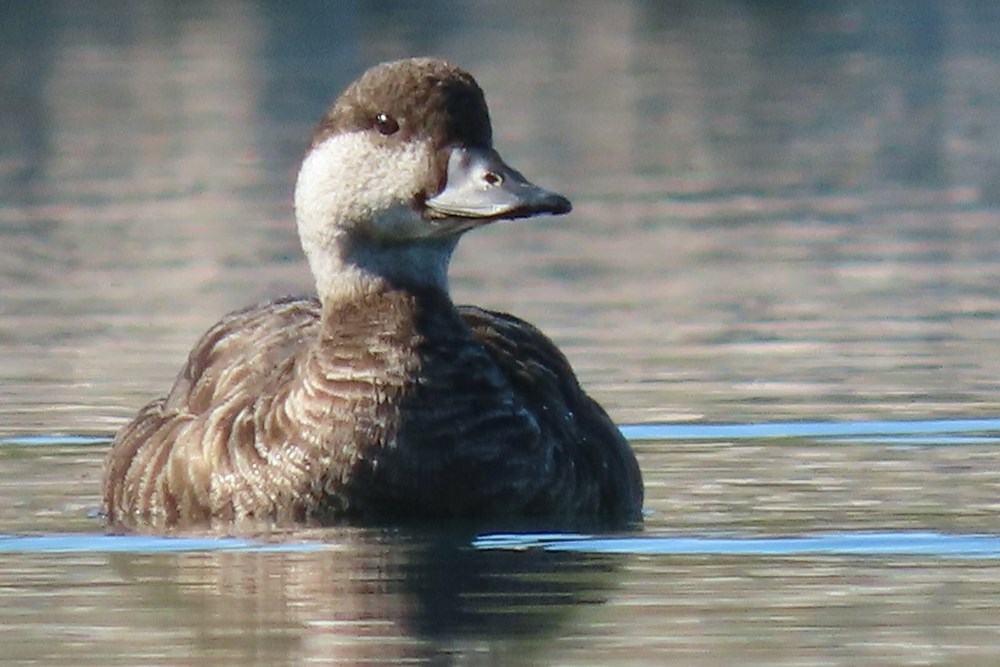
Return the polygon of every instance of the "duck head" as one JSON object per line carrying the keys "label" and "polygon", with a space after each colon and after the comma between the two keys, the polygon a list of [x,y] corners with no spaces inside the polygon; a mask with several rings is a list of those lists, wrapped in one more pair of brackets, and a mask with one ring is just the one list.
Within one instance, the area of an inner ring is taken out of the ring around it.
{"label": "duck head", "polygon": [[493,148],[489,113],[482,91],[470,74],[439,59],[410,59],[380,64],[368,70],[343,93],[319,124],[298,176],[294,200],[299,232],[322,301],[334,300],[382,282],[405,288],[437,287],[447,291],[447,267],[458,238],[467,230],[493,221],[569,212],[572,204],[564,197],[535,185],[506,163]]}

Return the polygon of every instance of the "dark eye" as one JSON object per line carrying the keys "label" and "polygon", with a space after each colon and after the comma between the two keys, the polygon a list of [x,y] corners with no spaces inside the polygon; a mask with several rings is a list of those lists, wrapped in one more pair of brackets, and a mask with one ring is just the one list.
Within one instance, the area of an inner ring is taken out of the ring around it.
{"label": "dark eye", "polygon": [[374,123],[375,129],[381,134],[387,136],[393,134],[399,130],[399,124],[393,117],[385,113],[379,113],[375,116]]}

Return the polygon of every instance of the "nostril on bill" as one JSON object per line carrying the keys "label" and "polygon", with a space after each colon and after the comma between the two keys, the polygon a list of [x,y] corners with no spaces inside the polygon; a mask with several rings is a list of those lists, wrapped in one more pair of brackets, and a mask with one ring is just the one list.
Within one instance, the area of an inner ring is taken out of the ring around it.
{"label": "nostril on bill", "polygon": [[496,173],[491,171],[487,171],[483,176],[483,180],[487,185],[494,186],[498,186],[503,183],[503,177]]}

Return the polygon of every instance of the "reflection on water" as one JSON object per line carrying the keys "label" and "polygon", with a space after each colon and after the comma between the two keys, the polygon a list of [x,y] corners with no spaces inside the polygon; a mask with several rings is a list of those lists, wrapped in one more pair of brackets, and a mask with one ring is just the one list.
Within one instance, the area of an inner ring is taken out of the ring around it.
{"label": "reflection on water", "polygon": [[[21,626],[20,646],[40,645],[33,649],[47,662],[75,657],[86,663],[110,654],[173,660],[187,656],[222,656],[225,663],[287,664],[305,660],[349,664],[365,661],[403,662],[449,656],[458,660],[513,660],[521,665],[539,651],[539,640],[560,634],[560,627],[582,608],[605,601],[619,565],[607,558],[539,552],[528,554],[472,549],[468,537],[342,530],[326,533],[324,551],[279,549],[200,551],[204,544],[191,544],[193,551],[171,554],[93,552],[49,557],[49,568],[32,565],[28,559],[9,555],[4,568],[21,579],[13,594],[33,602],[30,610],[48,622],[25,622],[32,614],[15,605],[0,612],[5,628]],[[87,633],[87,625],[101,629],[83,646],[53,645],[41,634],[58,622]],[[74,577],[81,582],[66,598],[66,587]],[[58,598],[45,592],[54,586],[64,592]],[[133,639],[127,647],[119,644],[125,636]]]}
{"label": "reflection on water", "polygon": [[342,537],[334,550],[321,554],[212,553],[165,555],[92,554],[23,557],[4,555],[3,574],[17,576],[17,585],[6,584],[1,630],[7,662],[97,664],[357,664],[362,661],[527,664],[663,664],[804,664],[988,664],[998,638],[994,622],[983,614],[999,596],[994,563],[860,557],[646,556],[626,557],[526,552],[466,552],[451,575],[422,557],[400,569],[398,563],[419,546],[404,544],[382,545],[359,536],[356,542]]}
{"label": "reflection on water", "polygon": [[[107,445],[60,437],[16,438],[0,442],[0,496],[14,505],[0,508],[0,576],[8,603],[0,611],[0,644],[25,660],[74,664],[230,662],[273,664],[433,661],[566,664],[648,663],[725,664],[751,657],[762,664],[800,664],[803,656],[821,664],[913,664],[940,655],[938,662],[989,660],[1000,638],[1000,626],[982,614],[1000,599],[1000,537],[996,528],[1000,425],[988,419],[949,422],[885,422],[701,425],[626,425],[624,431],[646,436],[635,442],[648,483],[646,526],[639,532],[597,535],[388,528],[259,529],[238,534],[101,535],[95,475]],[[926,447],[881,442],[884,436],[925,439]],[[978,433],[988,444],[948,442],[962,434]]]}
{"label": "reflection on water", "polygon": [[[755,3],[739,0],[546,3],[508,2],[115,3],[50,2],[5,3],[0,10],[0,492],[1,655],[11,664],[187,664],[397,661],[565,664],[994,664],[1000,642],[998,568],[992,543],[999,533],[1000,234],[1000,10],[986,0]],[[475,549],[474,535],[343,529],[247,537],[175,536],[104,536],[96,513],[101,462],[107,439],[137,408],[167,388],[194,339],[223,313],[267,297],[311,290],[290,214],[290,187],[313,124],[338,89],[375,60],[427,53],[449,57],[475,72],[488,93],[501,152],[538,182],[569,194],[576,207],[568,219],[491,226],[462,241],[452,275],[458,300],[511,311],[539,324],[567,352],[583,380],[634,440],[647,481],[649,517],[641,534],[559,537],[540,545],[521,533],[500,549]]]}

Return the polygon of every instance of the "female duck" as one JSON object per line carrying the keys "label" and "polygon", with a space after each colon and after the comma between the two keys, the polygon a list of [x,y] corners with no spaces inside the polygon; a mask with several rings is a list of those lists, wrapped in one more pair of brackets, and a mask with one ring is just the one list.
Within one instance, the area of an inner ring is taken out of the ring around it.
{"label": "female duck", "polygon": [[470,74],[438,60],[414,59],[376,65],[347,89],[320,123],[299,173],[295,195],[298,231],[316,281],[319,299],[291,298],[260,304],[226,316],[197,343],[168,395],[147,405],[113,440],[104,478],[104,508],[110,520],[140,519],[162,523],[250,517],[300,521],[351,519],[457,517],[477,519],[528,517],[630,521],[640,518],[643,484],[633,452],[604,411],[582,391],[566,359],[540,331],[511,315],[452,304],[447,290],[447,265],[461,233],[492,221],[569,212],[568,200],[534,185],[506,164],[492,148],[491,125],[483,93]]}

